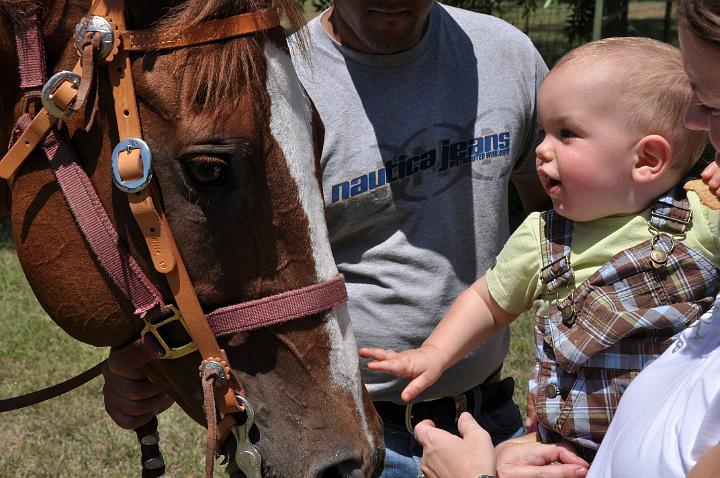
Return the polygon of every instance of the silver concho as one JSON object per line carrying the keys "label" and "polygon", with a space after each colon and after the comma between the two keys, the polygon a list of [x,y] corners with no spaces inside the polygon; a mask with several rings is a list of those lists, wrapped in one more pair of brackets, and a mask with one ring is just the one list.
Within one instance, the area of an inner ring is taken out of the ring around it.
{"label": "silver concho", "polygon": [[90,32],[97,32],[101,34],[101,45],[98,54],[101,59],[106,58],[113,50],[115,39],[113,29],[109,22],[105,18],[98,16],[84,17],[76,26],[74,36],[76,46],[78,50],[82,50],[82,41],[86,34]]}
{"label": "silver concho", "polygon": [[213,369],[217,374],[214,382],[214,386],[218,388],[222,387],[228,382],[228,378],[225,372],[225,368],[219,363],[214,361],[209,361],[202,366],[201,376],[205,374],[206,370]]}

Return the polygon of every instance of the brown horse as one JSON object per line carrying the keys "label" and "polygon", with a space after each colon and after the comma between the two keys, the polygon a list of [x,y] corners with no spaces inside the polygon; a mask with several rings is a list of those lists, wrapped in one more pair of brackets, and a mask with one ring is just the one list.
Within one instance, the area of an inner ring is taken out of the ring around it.
{"label": "brown horse", "polygon": [[[322,127],[292,68],[283,30],[277,27],[264,32],[178,49],[130,55],[143,137],[152,151],[154,170],[169,223],[203,310],[207,313],[220,308],[322,282],[337,275],[327,238],[319,180],[319,147],[322,143]],[[359,377],[355,344],[344,305],[286,323],[218,338],[255,411],[255,424],[250,437],[262,454],[262,474],[267,477],[316,477],[377,476],[382,465],[381,425]],[[93,345],[118,347],[137,339],[143,324],[98,265],[73,218],[42,150],[35,150],[13,178],[10,210],[17,252],[27,278],[38,299],[53,320],[74,338]],[[160,274],[155,271],[142,236],[131,215],[126,194],[113,187],[110,155],[118,140],[108,76],[100,69],[97,75],[97,117],[87,133],[82,113],[66,119],[61,133],[68,136],[119,236],[168,304],[173,298]],[[146,29],[152,26],[183,31],[201,26],[203,22],[268,7],[266,0],[228,0],[146,1],[128,1],[124,10],[128,29]],[[5,152],[9,132],[23,108],[12,24],[23,21],[21,12],[34,1],[0,1],[0,158]],[[70,70],[78,59],[72,36],[74,27],[90,8],[88,0],[56,0],[42,2],[40,13],[48,71]],[[204,425],[197,353],[173,360],[161,360],[146,366],[146,373],[165,388],[192,418]],[[274,6],[296,27],[301,14],[293,0],[277,0]]]}

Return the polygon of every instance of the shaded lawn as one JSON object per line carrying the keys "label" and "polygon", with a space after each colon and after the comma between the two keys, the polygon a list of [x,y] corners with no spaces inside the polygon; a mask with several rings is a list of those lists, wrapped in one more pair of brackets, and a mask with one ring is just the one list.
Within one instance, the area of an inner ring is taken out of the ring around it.
{"label": "shaded lawn", "polygon": [[[97,378],[88,384],[63,396],[33,407],[0,415],[0,477],[69,477],[78,476],[127,477],[140,476],[139,451],[134,432],[117,428],[104,411],[101,391],[103,378]],[[8,222],[0,222],[0,364],[0,398],[6,398],[39,389],[73,376],[104,359],[108,351],[81,344],[69,337],[49,319],[35,299],[22,273],[12,244]],[[168,477],[202,476],[204,468],[205,431],[175,406],[160,416],[161,447],[166,459]]]}

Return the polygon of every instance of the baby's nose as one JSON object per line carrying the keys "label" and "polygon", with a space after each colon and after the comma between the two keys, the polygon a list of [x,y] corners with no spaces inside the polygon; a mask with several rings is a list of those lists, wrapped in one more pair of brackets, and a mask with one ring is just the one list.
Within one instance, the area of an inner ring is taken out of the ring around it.
{"label": "baby's nose", "polygon": [[544,140],[537,146],[535,151],[537,157],[539,161],[544,162],[548,162],[552,160],[554,156],[552,150],[550,146],[546,140]]}

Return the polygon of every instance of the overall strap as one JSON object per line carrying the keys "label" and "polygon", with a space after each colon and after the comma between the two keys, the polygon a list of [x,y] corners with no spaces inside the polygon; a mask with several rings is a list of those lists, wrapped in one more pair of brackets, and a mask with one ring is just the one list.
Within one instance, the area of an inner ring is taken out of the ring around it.
{"label": "overall strap", "polygon": [[685,234],[692,220],[692,212],[684,188],[675,186],[659,197],[653,205],[649,222],[650,226],[659,232],[663,232],[672,235],[681,235]]}
{"label": "overall strap", "polygon": [[540,277],[547,292],[551,292],[572,282],[574,275],[570,262],[570,249],[572,237],[573,222],[565,218],[553,210],[548,210],[540,214],[542,235],[541,244],[542,266]]}

